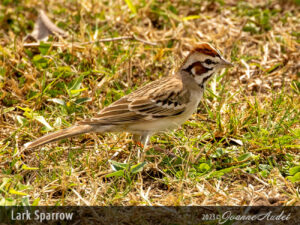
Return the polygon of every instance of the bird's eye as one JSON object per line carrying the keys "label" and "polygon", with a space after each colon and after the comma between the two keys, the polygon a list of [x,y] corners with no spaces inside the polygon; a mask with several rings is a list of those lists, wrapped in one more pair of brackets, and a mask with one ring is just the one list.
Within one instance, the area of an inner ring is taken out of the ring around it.
{"label": "bird's eye", "polygon": [[204,62],[209,65],[213,63],[212,60],[208,59],[207,58]]}

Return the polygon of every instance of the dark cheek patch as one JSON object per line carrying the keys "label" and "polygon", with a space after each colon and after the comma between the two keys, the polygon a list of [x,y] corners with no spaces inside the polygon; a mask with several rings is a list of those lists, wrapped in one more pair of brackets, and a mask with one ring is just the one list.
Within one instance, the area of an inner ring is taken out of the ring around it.
{"label": "dark cheek patch", "polygon": [[[210,69],[203,67],[201,63],[200,62],[196,62],[192,64],[186,69],[184,70],[193,75],[200,75],[209,71]],[[195,74],[192,73],[194,72]]]}
{"label": "dark cheek patch", "polygon": [[205,73],[209,71],[210,70],[206,68],[201,65],[202,66],[196,65],[193,70],[195,71],[192,71],[196,74],[194,75],[200,75]]}

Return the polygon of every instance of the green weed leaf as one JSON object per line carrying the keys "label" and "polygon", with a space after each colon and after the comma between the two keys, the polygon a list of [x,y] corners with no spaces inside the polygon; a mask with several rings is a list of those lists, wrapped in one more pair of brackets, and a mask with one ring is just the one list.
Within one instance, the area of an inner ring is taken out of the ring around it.
{"label": "green weed leaf", "polygon": [[65,101],[61,99],[55,98],[51,98],[53,99],[48,99],[48,101],[49,101],[65,106],[66,105]]}
{"label": "green weed leaf", "polygon": [[287,179],[288,179],[292,182],[294,183],[299,182],[300,182],[300,172],[298,172],[293,176],[288,176]]}
{"label": "green weed leaf", "polygon": [[134,174],[142,171],[144,167],[147,163],[145,162],[141,162],[143,163],[140,163],[131,167],[131,173],[133,173]]}
{"label": "green weed leaf", "polygon": [[43,116],[35,116],[34,118],[41,123],[48,129],[46,130],[53,130],[53,129],[50,125],[45,119]]}
{"label": "green weed leaf", "polygon": [[202,173],[207,171],[211,168],[210,167],[207,163],[201,163],[198,168],[199,168],[200,172],[202,172]]}
{"label": "green weed leaf", "polygon": [[116,171],[106,175],[105,177],[107,178],[112,177],[120,177],[124,175],[124,170],[118,170],[120,171]]}
{"label": "green weed leaf", "polygon": [[27,196],[29,194],[22,192],[18,191],[12,188],[10,188],[9,193],[12,194],[23,196]]}
{"label": "green weed leaf", "polygon": [[131,0],[125,0],[126,3],[129,8],[133,14],[136,14],[137,13],[136,8],[133,4]]}
{"label": "green weed leaf", "polygon": [[291,176],[295,175],[295,174],[300,172],[300,166],[296,166],[291,168],[290,167],[289,172]]}
{"label": "green weed leaf", "polygon": [[129,164],[127,163],[121,163],[111,160],[109,160],[109,162],[111,165],[113,169],[114,170],[116,171],[125,169],[129,167]]}
{"label": "green weed leaf", "polygon": [[248,159],[252,157],[252,154],[250,153],[246,153],[242,155],[237,158],[238,161],[243,161]]}
{"label": "green weed leaf", "polygon": [[40,168],[34,167],[28,167],[27,165],[23,164],[21,169],[26,170],[37,170]]}

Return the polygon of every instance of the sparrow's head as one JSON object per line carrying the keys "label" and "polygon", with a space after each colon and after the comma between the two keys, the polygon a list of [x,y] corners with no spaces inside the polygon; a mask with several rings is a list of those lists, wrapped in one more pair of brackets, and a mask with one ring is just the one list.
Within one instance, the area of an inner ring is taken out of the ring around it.
{"label": "sparrow's head", "polygon": [[181,66],[180,71],[183,71],[193,77],[198,85],[204,87],[206,83],[213,75],[216,72],[220,69],[225,68],[232,67],[233,64],[226,60],[221,56],[220,52],[207,43],[201,43],[203,44],[196,45],[186,58]]}

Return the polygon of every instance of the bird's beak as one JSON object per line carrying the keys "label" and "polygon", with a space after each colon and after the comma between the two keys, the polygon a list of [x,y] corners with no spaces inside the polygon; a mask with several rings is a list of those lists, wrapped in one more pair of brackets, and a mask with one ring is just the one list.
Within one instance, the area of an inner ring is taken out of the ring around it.
{"label": "bird's beak", "polygon": [[221,67],[224,68],[229,68],[234,66],[232,63],[224,59],[223,58],[220,64]]}

